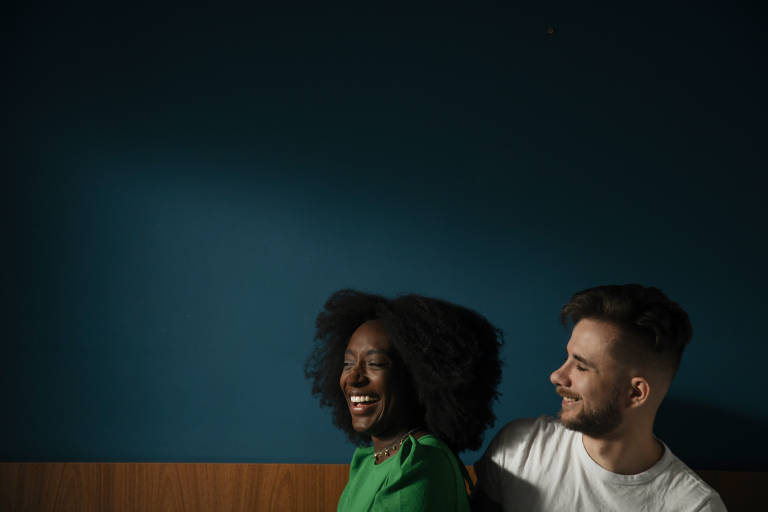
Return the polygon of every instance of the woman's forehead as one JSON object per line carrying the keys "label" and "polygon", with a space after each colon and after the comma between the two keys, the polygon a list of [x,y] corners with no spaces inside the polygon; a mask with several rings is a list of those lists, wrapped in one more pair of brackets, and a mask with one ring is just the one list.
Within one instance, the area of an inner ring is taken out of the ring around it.
{"label": "woman's forehead", "polygon": [[373,350],[387,352],[391,352],[393,348],[386,330],[383,323],[379,320],[370,320],[360,325],[351,336],[346,349],[353,352]]}

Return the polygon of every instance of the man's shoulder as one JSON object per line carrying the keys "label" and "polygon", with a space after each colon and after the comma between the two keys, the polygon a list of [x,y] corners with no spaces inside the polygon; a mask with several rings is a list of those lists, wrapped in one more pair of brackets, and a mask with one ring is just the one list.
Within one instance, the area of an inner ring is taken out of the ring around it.
{"label": "man's shoulder", "polygon": [[562,475],[563,468],[567,468],[569,459],[572,455],[573,432],[565,429],[558,420],[550,416],[518,419],[510,422],[500,429],[483,456],[474,466],[478,477],[479,501],[485,497],[495,503],[523,510],[546,510],[537,507],[541,504],[542,497],[557,487],[558,482],[553,480],[554,475]]}
{"label": "man's shoulder", "polygon": [[665,444],[666,456],[671,459],[661,476],[660,483],[669,489],[670,501],[678,503],[692,503],[709,504],[708,510],[726,510],[718,493],[710,486],[695,472],[669,450]]}
{"label": "man's shoulder", "polygon": [[567,437],[569,431],[555,418],[546,415],[533,418],[524,418],[511,421],[501,428],[494,438],[489,447],[489,453],[516,452],[522,450],[527,453],[537,448],[542,450],[546,446],[552,449],[556,449],[559,438]]}
{"label": "man's shoulder", "polygon": [[523,418],[511,421],[499,430],[496,436],[497,439],[512,440],[517,440],[523,438],[534,438],[543,435],[549,435],[557,433],[565,429],[557,419],[551,416],[545,415],[533,418]]}

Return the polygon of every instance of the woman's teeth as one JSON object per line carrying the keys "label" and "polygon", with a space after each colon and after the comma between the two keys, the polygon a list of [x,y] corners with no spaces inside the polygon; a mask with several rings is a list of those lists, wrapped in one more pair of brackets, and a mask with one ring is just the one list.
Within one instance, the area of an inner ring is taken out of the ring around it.
{"label": "woman's teeth", "polygon": [[363,403],[376,401],[379,399],[374,397],[366,395],[352,395],[349,400],[353,403]]}

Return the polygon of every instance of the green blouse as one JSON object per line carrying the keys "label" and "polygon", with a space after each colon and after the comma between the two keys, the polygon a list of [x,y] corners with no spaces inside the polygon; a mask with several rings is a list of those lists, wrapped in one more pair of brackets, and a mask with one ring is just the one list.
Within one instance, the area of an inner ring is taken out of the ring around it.
{"label": "green blouse", "polygon": [[425,435],[417,439],[411,436],[405,440],[398,452],[378,465],[374,463],[373,447],[359,447],[355,450],[350,466],[350,477],[338,503],[338,512],[430,511],[451,512],[468,512],[470,508],[464,481],[465,469],[447,445],[432,435]]}

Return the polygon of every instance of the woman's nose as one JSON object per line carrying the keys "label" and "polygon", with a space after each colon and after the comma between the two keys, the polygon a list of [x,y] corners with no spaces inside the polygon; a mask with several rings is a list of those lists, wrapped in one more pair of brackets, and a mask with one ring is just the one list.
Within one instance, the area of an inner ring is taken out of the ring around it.
{"label": "woman's nose", "polygon": [[350,370],[349,377],[351,385],[356,386],[364,385],[366,382],[366,377],[364,369],[361,364],[355,364]]}

